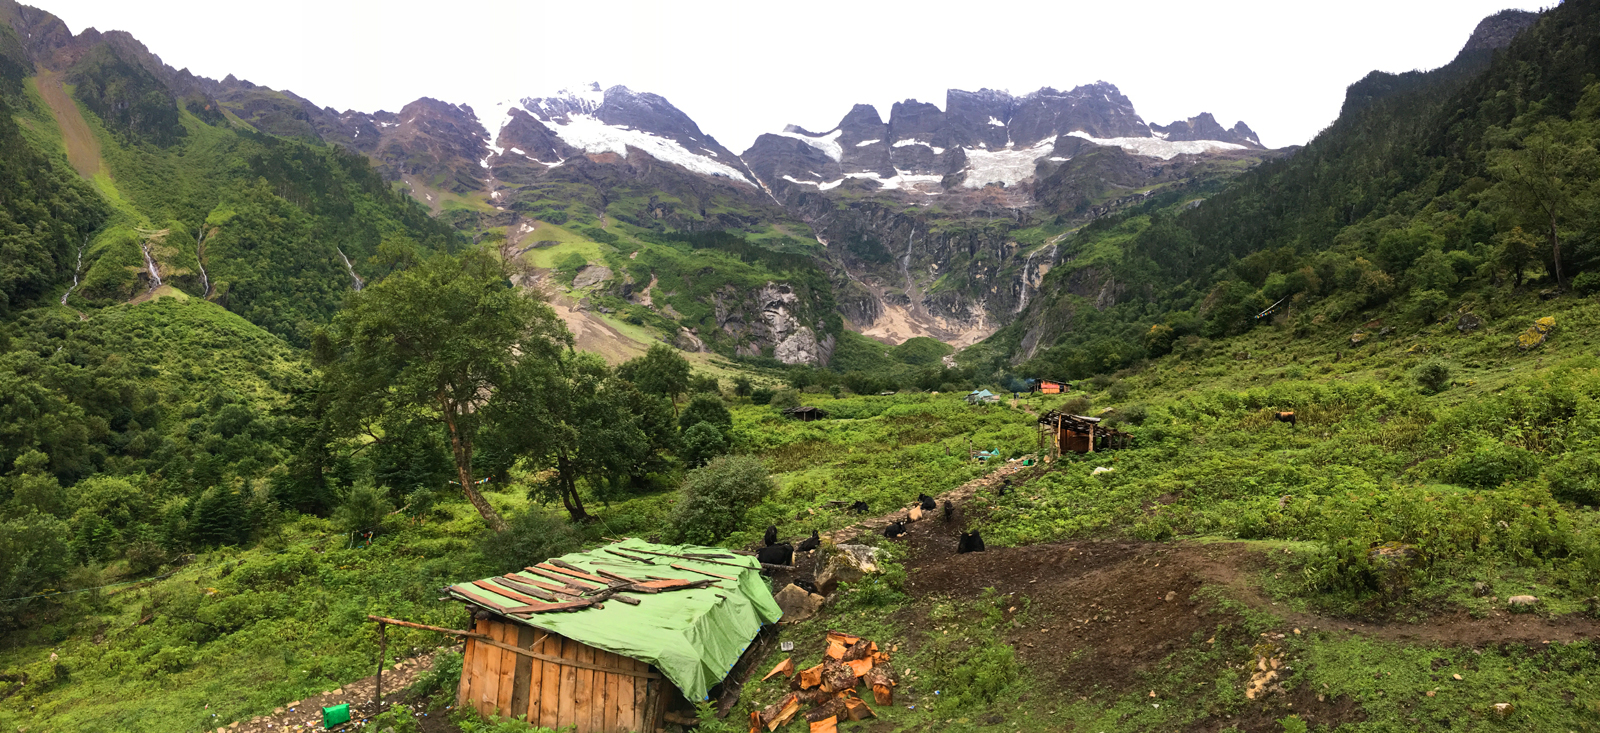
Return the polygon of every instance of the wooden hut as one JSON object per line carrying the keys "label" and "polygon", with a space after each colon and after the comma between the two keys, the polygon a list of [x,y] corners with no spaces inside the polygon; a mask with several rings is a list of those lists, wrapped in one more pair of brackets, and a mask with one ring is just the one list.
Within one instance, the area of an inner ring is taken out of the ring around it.
{"label": "wooden hut", "polygon": [[1048,448],[1055,456],[1066,452],[1085,453],[1126,447],[1132,436],[1104,425],[1101,418],[1070,414],[1057,410],[1051,410],[1040,417],[1038,422],[1041,448],[1045,448],[1048,440]]}
{"label": "wooden hut", "polygon": [[824,410],[813,406],[798,406],[784,409],[779,412],[784,415],[792,419],[796,419],[802,421],[813,421],[827,418],[828,413]]}
{"label": "wooden hut", "polygon": [[1043,394],[1063,394],[1071,391],[1071,384],[1062,380],[1042,379],[1037,382],[1037,391]]}
{"label": "wooden hut", "polygon": [[685,699],[701,700],[729,674],[765,624],[776,622],[781,614],[754,558],[711,548],[660,545],[628,539],[608,547],[566,555],[515,573],[450,586],[448,595],[466,603],[475,620],[467,640],[457,704],[486,716],[521,717],[532,725],[590,733],[658,730],[672,710],[690,708]]}

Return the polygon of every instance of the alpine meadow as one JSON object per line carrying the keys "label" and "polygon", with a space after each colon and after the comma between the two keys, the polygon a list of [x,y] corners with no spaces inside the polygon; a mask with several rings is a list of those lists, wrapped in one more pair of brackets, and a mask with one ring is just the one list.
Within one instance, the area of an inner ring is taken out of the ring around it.
{"label": "alpine meadow", "polygon": [[396,112],[340,111],[252,81],[175,70],[128,32],[70,28],[50,11],[0,0],[0,729],[29,733],[862,731],[1243,733],[1600,730],[1600,2],[1581,0],[1485,17],[1452,61],[1434,70],[1371,73],[1349,84],[1337,117],[1305,144],[1270,149],[1246,122],[1197,115],[1158,125],[1109,81],[1028,92],[949,90],[943,103],[856,104],[828,131],[777,125],[736,154],[660,94],[584,83],[488,109],[423,96]]}

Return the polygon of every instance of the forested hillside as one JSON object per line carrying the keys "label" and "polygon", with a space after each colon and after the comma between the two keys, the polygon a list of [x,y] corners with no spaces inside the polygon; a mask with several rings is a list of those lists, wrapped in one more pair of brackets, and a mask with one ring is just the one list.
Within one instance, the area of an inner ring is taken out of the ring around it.
{"label": "forested hillside", "polygon": [[1599,59],[1590,41],[1600,29],[1600,12],[1590,4],[1574,3],[1548,14],[1501,51],[1466,50],[1440,70],[1395,74],[1374,72],[1350,87],[1338,120],[1288,159],[1263,164],[1220,190],[1159,198],[1116,216],[1099,219],[1065,240],[1067,250],[1025,315],[967,357],[1000,372],[1081,376],[1118,369],[1195,339],[1237,334],[1273,319],[1285,319],[1302,333],[1348,332],[1379,315],[1410,328],[1425,326],[1497,299],[1505,284],[1586,295],[1600,287],[1592,218],[1600,160],[1596,156]]}
{"label": "forested hillside", "polygon": [[[325,143],[283,94],[234,83],[225,106],[199,80],[168,68],[125,33],[83,33],[43,52],[0,27],[0,728],[49,733],[264,731],[310,725],[313,696],[360,689],[376,666],[413,659],[427,668],[373,729],[514,733],[531,727],[453,709],[461,659],[435,631],[390,626],[382,653],[369,613],[459,629],[466,615],[438,589],[630,536],[742,551],[818,533],[819,551],[768,571],[773,590],[803,595],[816,615],[776,630],[802,668],[820,662],[827,629],[868,635],[895,655],[896,699],[847,731],[1228,731],[1583,730],[1600,715],[1600,478],[1599,241],[1600,7],[1572,1],[1547,12],[1503,50],[1472,47],[1442,70],[1369,76],[1350,87],[1340,118],[1293,155],[1205,159],[1112,206],[1113,187],[1064,177],[1131,164],[1131,155],[1100,150],[1056,168],[1054,217],[942,219],[946,241],[1023,280],[1012,323],[962,351],[927,336],[889,345],[851,331],[831,246],[891,268],[901,252],[864,238],[825,245],[760,202],[634,153],[497,165],[518,180],[490,181],[506,209],[466,196],[477,159],[404,161]],[[735,731],[792,691],[783,676],[732,686],[725,717],[681,700],[703,733]],[[845,542],[874,547],[876,567],[828,592],[800,593]],[[1053,450],[1040,416],[1065,413],[1115,432],[1092,453]],[[1037,376],[1071,380],[1068,393],[968,402],[968,389],[1026,390]],[[927,279],[931,297],[1000,286],[948,272]],[[814,181],[813,205],[872,212],[844,182],[831,200]],[[44,29],[47,15],[0,0],[0,18]]]}

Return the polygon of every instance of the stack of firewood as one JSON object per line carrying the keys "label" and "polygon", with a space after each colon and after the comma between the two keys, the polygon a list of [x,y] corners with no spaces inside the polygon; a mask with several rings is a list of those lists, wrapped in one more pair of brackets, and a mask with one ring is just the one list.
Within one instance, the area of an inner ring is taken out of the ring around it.
{"label": "stack of firewood", "polygon": [[871,688],[876,705],[893,705],[893,687],[898,684],[887,652],[880,650],[876,643],[843,632],[831,631],[827,635],[827,648],[824,661],[813,667],[797,672],[792,658],[786,658],[775,666],[762,680],[781,674],[791,679],[792,692],[763,710],[751,713],[751,733],[759,733],[762,727],[771,732],[795,719],[803,705],[812,707],[805,715],[812,733],[834,733],[839,722],[875,717],[875,712],[858,696],[857,689],[862,682]]}

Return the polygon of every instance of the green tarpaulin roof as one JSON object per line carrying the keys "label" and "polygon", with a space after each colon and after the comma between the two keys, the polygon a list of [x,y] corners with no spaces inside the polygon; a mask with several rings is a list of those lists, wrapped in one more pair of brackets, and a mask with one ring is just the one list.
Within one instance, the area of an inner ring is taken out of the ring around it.
{"label": "green tarpaulin roof", "polygon": [[[710,688],[723,680],[765,623],[775,623],[782,614],[754,557],[737,555],[718,548],[664,545],[631,539],[608,546],[557,558],[594,575],[600,569],[643,581],[645,576],[716,582],[708,588],[628,595],[641,601],[636,607],[611,600],[598,609],[505,616],[514,621],[561,635],[588,645],[655,665],[689,700],[705,699]],[[449,588],[450,595],[492,609],[520,604],[466,582]],[[658,552],[673,555],[720,555],[718,562],[631,553],[654,561],[651,566],[610,553],[605,550]],[[675,568],[673,564],[737,578],[730,581]],[[551,582],[526,571],[514,575],[526,581]]]}

